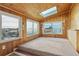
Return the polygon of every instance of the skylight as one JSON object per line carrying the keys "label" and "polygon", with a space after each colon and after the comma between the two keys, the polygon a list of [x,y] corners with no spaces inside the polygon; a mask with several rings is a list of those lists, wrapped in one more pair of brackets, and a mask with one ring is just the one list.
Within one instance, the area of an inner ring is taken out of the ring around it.
{"label": "skylight", "polygon": [[50,8],[40,13],[41,16],[46,17],[50,16],[57,13],[57,9],[56,6],[51,8]]}

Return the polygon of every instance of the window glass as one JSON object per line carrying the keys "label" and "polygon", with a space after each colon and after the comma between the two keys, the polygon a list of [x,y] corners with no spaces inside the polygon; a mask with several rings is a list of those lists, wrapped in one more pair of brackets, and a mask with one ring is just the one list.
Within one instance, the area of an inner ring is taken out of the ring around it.
{"label": "window glass", "polygon": [[20,32],[21,28],[21,22],[19,21],[21,21],[20,17],[13,15],[5,12],[1,12],[0,10],[0,39],[2,40],[9,39],[13,38],[20,37],[21,32],[20,34],[21,30]]}
{"label": "window glass", "polygon": [[2,39],[10,38],[15,37],[19,37],[19,19],[15,18],[10,16],[2,15]]}
{"label": "window glass", "polygon": [[56,34],[62,34],[62,22],[53,22],[52,29],[53,27],[53,33]]}
{"label": "window glass", "polygon": [[19,19],[12,17],[4,15],[2,15],[2,28],[19,28]]}
{"label": "window glass", "polygon": [[27,33],[28,35],[32,35],[33,31],[32,33],[33,27],[32,29],[33,23],[31,21],[27,21]]}
{"label": "window glass", "polygon": [[36,22],[34,22],[34,33],[37,33],[38,35],[39,28],[38,27],[38,23]]}
{"label": "window glass", "polygon": [[31,20],[28,19],[26,23],[27,23],[27,35],[29,36],[34,35],[39,33],[39,23],[35,21]]}
{"label": "window glass", "polygon": [[61,21],[57,22],[53,22],[49,23],[51,22],[45,23],[43,25],[43,33],[46,34],[62,34],[63,33],[62,26],[63,25]]}
{"label": "window glass", "polygon": [[44,33],[51,33],[52,31],[52,24],[50,23],[44,23]]}

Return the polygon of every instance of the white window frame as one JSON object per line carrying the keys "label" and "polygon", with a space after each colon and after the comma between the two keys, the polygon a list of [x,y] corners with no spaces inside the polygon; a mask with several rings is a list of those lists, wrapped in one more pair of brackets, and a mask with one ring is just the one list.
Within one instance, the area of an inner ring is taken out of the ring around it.
{"label": "white window frame", "polygon": [[[2,33],[2,16],[1,15],[4,15],[12,17],[19,19],[19,37],[16,37],[8,38],[8,40],[10,39],[15,39],[23,37],[22,36],[22,30],[21,32],[22,28],[22,18],[19,16],[9,13],[2,11],[0,11],[0,33],[2,35],[1,31]],[[0,39],[1,40],[7,40],[7,39]],[[2,36],[1,35],[1,37],[2,37]]]}

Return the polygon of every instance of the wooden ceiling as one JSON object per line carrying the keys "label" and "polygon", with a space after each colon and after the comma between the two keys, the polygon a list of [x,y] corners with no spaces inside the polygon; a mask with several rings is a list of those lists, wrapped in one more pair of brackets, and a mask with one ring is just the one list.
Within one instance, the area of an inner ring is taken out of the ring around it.
{"label": "wooden ceiling", "polygon": [[[41,16],[40,13],[43,11],[47,10],[49,8],[56,6],[57,8],[57,12],[59,13],[70,9],[70,6],[73,4],[65,3],[67,4],[61,3],[2,3],[4,4],[0,4],[1,5],[3,5],[9,8],[13,9],[26,15],[27,17],[38,20],[39,21],[41,21],[41,19],[45,18]],[[52,14],[52,16],[53,16],[53,15]]]}

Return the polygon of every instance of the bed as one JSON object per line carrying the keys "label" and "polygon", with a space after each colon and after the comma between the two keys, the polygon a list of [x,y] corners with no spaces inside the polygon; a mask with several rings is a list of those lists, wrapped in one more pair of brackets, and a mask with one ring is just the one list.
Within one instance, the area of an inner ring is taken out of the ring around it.
{"label": "bed", "polygon": [[78,56],[78,54],[73,47],[68,41],[67,39],[61,38],[54,38],[46,37],[48,38],[44,37],[39,37],[41,38],[38,38],[34,40],[28,42],[19,46],[17,49],[21,51],[28,52],[35,55],[42,56]]}

